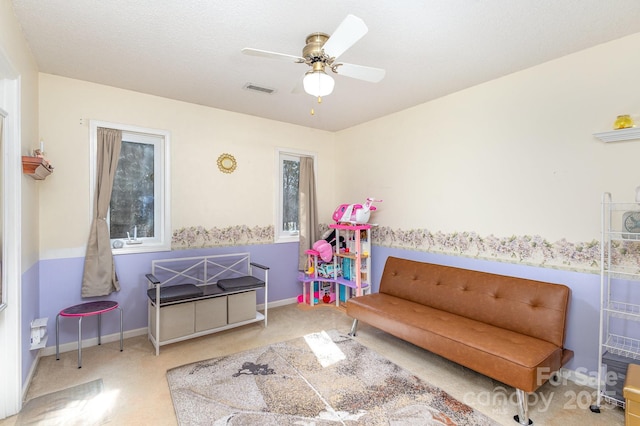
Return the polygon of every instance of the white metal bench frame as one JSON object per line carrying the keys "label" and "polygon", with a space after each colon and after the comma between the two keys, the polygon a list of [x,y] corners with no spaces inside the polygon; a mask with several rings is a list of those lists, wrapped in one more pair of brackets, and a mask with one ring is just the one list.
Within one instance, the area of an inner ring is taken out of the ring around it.
{"label": "white metal bench frame", "polygon": [[[156,349],[156,356],[159,355],[160,346],[178,342],[253,323],[263,321],[265,327],[267,326],[268,304],[268,267],[250,261],[250,253],[234,253],[228,254],[153,260],[151,266],[151,277],[147,276],[148,282],[148,289],[155,288],[155,301],[149,300],[149,318],[148,337]],[[257,288],[252,290],[264,289],[264,313],[256,312],[255,318],[215,328],[193,333],[185,336],[164,340],[160,339],[161,308],[170,305],[230,295],[249,291],[245,289],[226,291],[222,294],[204,295],[163,303],[160,302],[160,288],[174,284],[181,284],[180,279],[185,279],[199,287],[213,285],[217,283],[219,279],[233,278],[245,276],[253,276],[253,267],[262,270],[263,277],[257,277],[265,282],[264,288]],[[151,314],[155,315],[155,335],[157,339],[153,336],[150,322]],[[154,278],[161,273],[165,280],[160,281]],[[230,265],[222,262],[224,261],[231,261]],[[193,262],[184,267],[185,262]]]}

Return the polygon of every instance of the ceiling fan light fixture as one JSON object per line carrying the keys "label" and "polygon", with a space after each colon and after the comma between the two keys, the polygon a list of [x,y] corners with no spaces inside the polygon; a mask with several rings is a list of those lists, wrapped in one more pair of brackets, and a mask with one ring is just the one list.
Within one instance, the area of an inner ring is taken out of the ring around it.
{"label": "ceiling fan light fixture", "polygon": [[[317,98],[320,104],[322,97],[332,93],[335,83],[333,78],[324,71],[328,68],[334,73],[348,77],[374,83],[381,81],[385,74],[385,70],[377,68],[337,62],[337,58],[365,35],[369,29],[361,19],[352,15],[347,15],[332,35],[319,32],[313,33],[307,36],[301,56],[296,56],[263,50],[248,48],[241,49],[243,53],[248,55],[264,57],[307,65],[313,68],[303,75],[302,84],[305,92]],[[293,92],[299,92],[300,83],[299,80]]]}
{"label": "ceiling fan light fixture", "polygon": [[333,78],[324,72],[324,70],[313,70],[306,73],[303,79],[303,84],[305,92],[315,97],[322,97],[331,94],[334,88],[335,82]]}

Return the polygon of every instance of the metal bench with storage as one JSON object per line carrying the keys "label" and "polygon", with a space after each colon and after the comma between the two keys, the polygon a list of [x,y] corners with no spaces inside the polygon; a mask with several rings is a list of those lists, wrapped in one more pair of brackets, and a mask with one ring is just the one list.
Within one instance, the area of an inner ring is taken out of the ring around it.
{"label": "metal bench with storage", "polygon": [[[268,267],[250,261],[249,253],[230,254],[158,260],[152,261],[151,273],[146,275],[148,282],[148,336],[155,348],[158,356],[160,346],[185,340],[252,323],[262,321],[267,326]],[[264,291],[264,305],[263,314],[257,311],[257,291]],[[253,275],[255,269],[259,270],[257,277]]]}

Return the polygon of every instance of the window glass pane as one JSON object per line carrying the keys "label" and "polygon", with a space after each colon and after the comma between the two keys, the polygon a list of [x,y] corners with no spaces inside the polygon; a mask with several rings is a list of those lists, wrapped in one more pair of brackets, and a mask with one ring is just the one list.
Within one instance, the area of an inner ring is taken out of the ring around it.
{"label": "window glass pane", "polygon": [[298,199],[299,173],[300,165],[299,161],[288,160],[284,159],[282,164],[283,182],[283,210],[282,215],[283,221],[282,226],[282,230],[292,232],[298,231]]}
{"label": "window glass pane", "polygon": [[127,231],[133,239],[135,229],[138,238],[154,238],[154,144],[148,144],[123,141],[115,176],[110,206],[110,225],[111,239],[127,238]]}

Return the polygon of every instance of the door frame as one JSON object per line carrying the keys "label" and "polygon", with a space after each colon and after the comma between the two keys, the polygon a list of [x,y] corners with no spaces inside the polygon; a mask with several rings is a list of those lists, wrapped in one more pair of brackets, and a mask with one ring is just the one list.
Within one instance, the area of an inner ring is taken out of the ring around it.
{"label": "door frame", "polygon": [[4,117],[2,152],[3,185],[2,190],[3,204],[2,231],[2,276],[6,293],[3,297],[6,304],[1,307],[0,314],[0,376],[4,382],[0,389],[0,420],[18,413],[22,407],[22,354],[23,346],[22,342],[21,311],[22,304],[21,293],[22,276],[21,271],[21,188],[22,181],[21,170],[21,119],[20,98],[21,80],[5,53],[0,48],[0,108]]}

